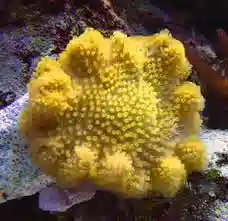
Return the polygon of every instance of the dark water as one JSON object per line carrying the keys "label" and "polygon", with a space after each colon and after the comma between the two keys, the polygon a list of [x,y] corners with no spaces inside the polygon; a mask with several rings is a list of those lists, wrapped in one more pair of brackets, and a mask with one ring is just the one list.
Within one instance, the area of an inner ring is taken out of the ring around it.
{"label": "dark water", "polygon": [[201,31],[205,36],[211,40],[215,40],[216,35],[215,31],[219,28],[224,28],[222,29],[228,30],[228,1],[224,0],[213,1],[199,0],[186,1],[180,0],[172,0],[174,1],[166,0],[149,0],[153,3],[162,8],[167,9],[173,8],[180,11],[184,14],[190,14],[189,18],[186,21],[185,25],[187,25],[195,27]]}

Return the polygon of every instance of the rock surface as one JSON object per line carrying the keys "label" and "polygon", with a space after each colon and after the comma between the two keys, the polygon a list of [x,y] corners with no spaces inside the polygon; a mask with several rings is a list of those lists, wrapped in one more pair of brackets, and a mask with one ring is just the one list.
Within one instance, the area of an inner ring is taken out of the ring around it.
{"label": "rock surface", "polygon": [[23,109],[28,99],[27,95],[24,95],[12,104],[5,108],[0,111],[0,192],[5,194],[1,194],[0,203],[4,202],[8,200],[34,194],[53,182],[51,178],[46,176],[37,168],[33,166],[30,160],[29,153],[27,148],[24,142],[20,137],[18,130],[18,124],[17,124],[20,111]]}

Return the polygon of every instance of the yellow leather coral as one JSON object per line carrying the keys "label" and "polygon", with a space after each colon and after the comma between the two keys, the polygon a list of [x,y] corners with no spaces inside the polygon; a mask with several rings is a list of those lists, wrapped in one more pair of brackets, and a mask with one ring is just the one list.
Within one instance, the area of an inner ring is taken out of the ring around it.
{"label": "yellow leather coral", "polygon": [[33,161],[48,174],[56,178],[57,183],[64,186],[72,186],[80,182],[89,180],[99,187],[131,197],[144,196],[150,192],[157,192],[165,196],[174,196],[185,182],[188,173],[203,169],[206,162],[206,152],[204,146],[198,137],[201,122],[200,117],[200,112],[203,108],[204,102],[199,87],[192,83],[186,81],[191,70],[191,66],[185,56],[185,52],[182,43],[172,37],[167,30],[151,36],[138,36],[128,37],[124,34],[117,31],[109,38],[103,37],[101,33],[89,27],[81,36],[72,39],[56,61],[45,56],[38,64],[34,76],[28,86],[29,100],[28,105],[21,114],[20,123],[21,134],[27,139]]}

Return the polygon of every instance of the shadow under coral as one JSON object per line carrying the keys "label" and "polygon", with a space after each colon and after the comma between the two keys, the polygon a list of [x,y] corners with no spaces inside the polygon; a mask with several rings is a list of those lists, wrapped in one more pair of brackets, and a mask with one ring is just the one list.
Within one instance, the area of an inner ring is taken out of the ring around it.
{"label": "shadow under coral", "polygon": [[103,191],[97,191],[97,192],[93,199],[74,206],[65,212],[59,213],[52,213],[44,212],[38,208],[38,195],[12,200],[1,205],[0,210],[1,217],[7,217],[8,221],[14,220],[21,221],[33,220],[36,221],[53,221],[51,220],[74,221],[80,220],[87,221],[100,221],[104,220],[109,221],[113,221],[154,220],[158,221],[175,220],[197,221],[198,220],[212,220],[209,218],[217,215],[214,212],[215,202],[218,200],[224,203],[228,198],[228,179],[223,177],[212,177],[208,174],[194,173],[189,177],[188,184],[175,198],[168,200],[158,196],[145,198],[140,200],[136,199],[130,199],[124,200],[109,192]]}

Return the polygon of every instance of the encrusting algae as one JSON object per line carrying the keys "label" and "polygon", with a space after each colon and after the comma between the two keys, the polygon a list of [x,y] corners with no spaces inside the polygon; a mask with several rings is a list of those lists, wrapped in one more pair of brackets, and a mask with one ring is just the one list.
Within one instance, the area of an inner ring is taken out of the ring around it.
{"label": "encrusting algae", "polygon": [[106,38],[98,31],[88,27],[81,36],[72,39],[56,61],[48,57],[44,57],[38,64],[33,77],[28,86],[29,100],[28,105],[22,113],[19,123],[21,134],[28,142],[33,162],[51,176],[55,177],[58,184],[67,187],[73,186],[82,181],[89,181],[101,188],[112,191],[127,197],[142,197],[151,192],[157,192],[166,197],[173,197],[186,182],[187,174],[196,171],[202,170],[206,163],[206,151],[204,145],[198,136],[201,125],[200,112],[204,107],[204,100],[198,86],[186,80],[192,68],[185,56],[185,52],[182,43],[172,37],[170,33],[165,30],[151,36],[138,36],[128,37],[117,30],[110,38]]}

